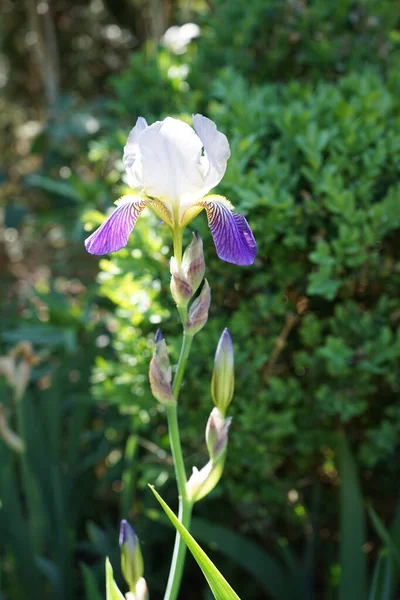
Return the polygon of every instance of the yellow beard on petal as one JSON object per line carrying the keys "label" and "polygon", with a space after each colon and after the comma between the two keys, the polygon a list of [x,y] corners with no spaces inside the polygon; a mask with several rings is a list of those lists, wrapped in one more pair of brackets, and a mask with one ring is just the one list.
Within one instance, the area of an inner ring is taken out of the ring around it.
{"label": "yellow beard on petal", "polygon": [[228,199],[220,195],[210,195],[204,197],[188,207],[182,216],[180,223],[180,225],[184,227],[198,215],[207,205],[211,203],[215,203],[224,204],[229,210],[233,211],[234,207]]}
{"label": "yellow beard on petal", "polygon": [[202,206],[197,203],[188,207],[183,214],[180,220],[179,226],[183,227],[187,227],[185,226],[190,222],[203,210],[204,206]]}
{"label": "yellow beard on petal", "polygon": [[168,226],[173,227],[173,221],[171,213],[168,207],[165,203],[158,199],[150,198],[143,194],[137,193],[132,194],[128,194],[121,197],[113,203],[118,206],[124,202],[129,200],[133,197],[137,198],[141,198],[146,204],[150,208],[156,213],[159,218],[163,220]]}
{"label": "yellow beard on petal", "polygon": [[173,219],[169,208],[161,200],[155,199],[149,206],[167,225],[171,227],[173,226]]}

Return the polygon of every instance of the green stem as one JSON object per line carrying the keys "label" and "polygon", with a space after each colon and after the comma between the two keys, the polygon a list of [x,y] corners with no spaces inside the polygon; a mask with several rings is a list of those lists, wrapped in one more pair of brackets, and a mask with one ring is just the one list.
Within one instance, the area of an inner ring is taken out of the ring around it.
{"label": "green stem", "polygon": [[188,335],[184,330],[180,355],[173,383],[172,390],[175,400],[179,399],[178,398],[180,389],[186,366],[190,351],[193,338],[193,335]]}
{"label": "green stem", "polygon": [[[187,548],[179,533],[177,531],[176,535],[174,548],[171,566],[166,591],[164,596],[164,600],[175,600],[177,599],[181,583]],[[192,510],[193,504],[189,501],[180,499],[178,516],[181,523],[189,530],[190,526]]]}
{"label": "green stem", "polygon": [[[186,487],[186,475],[180,439],[177,410],[177,402],[167,407],[167,415],[170,441],[174,464],[179,496],[179,519],[186,528],[189,529],[192,509],[192,502],[187,498]],[[176,600],[178,595],[181,583],[186,552],[186,545],[177,531],[176,535],[174,548],[170,571],[166,590],[164,600]],[[188,335],[184,332],[180,355],[172,389],[175,400],[177,401],[184,373],[190,350],[193,336]]]}
{"label": "green stem", "polygon": [[178,228],[173,229],[173,244],[174,256],[179,265],[182,261],[182,257],[183,235],[183,231],[185,231],[181,228],[177,227]]}

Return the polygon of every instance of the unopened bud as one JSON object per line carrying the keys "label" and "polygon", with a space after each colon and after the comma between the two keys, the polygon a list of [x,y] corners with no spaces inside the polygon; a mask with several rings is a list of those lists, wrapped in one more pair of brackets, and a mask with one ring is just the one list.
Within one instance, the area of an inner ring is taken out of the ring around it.
{"label": "unopened bud", "polygon": [[203,468],[199,470],[194,466],[192,474],[187,483],[186,489],[188,497],[195,503],[210,493],[218,483],[222,475],[224,467],[228,442],[228,433],[232,418],[224,418],[218,408],[214,408],[210,415],[206,429],[206,442],[209,453],[210,460]]}
{"label": "unopened bud", "polygon": [[139,582],[143,577],[144,566],[143,565],[143,560],[138,539],[133,529],[126,520],[121,520],[119,542],[121,553],[121,567],[123,575],[129,587],[130,591],[136,600],[136,589]]}
{"label": "unopened bud", "polygon": [[227,328],[225,328],[220,338],[217,348],[214,361],[214,369],[211,384],[211,393],[215,406],[219,409],[224,417],[228,407],[232,400],[234,389],[234,357],[232,341],[231,337]]}
{"label": "unopened bud", "polygon": [[199,332],[205,325],[208,319],[208,315],[211,298],[211,291],[207,280],[205,279],[201,292],[190,307],[187,322],[185,328],[186,332],[193,335]]}
{"label": "unopened bud", "polygon": [[184,252],[182,262],[182,268],[185,273],[194,293],[197,291],[204,277],[205,271],[205,264],[203,250],[203,243],[199,233],[194,233],[191,242]]}
{"label": "unopened bud", "polygon": [[168,404],[175,401],[172,392],[171,381],[172,383],[172,373],[165,340],[160,330],[158,330],[155,337],[155,347],[153,356],[150,362],[149,375],[150,384],[153,396],[160,402],[164,404]]}
{"label": "unopened bud", "polygon": [[191,242],[183,254],[182,262],[179,264],[173,256],[171,259],[170,267],[171,273],[171,281],[170,285],[172,295],[178,307],[185,308],[197,290],[204,276],[205,270],[205,266],[202,241],[199,235],[195,233]]}
{"label": "unopened bud", "polygon": [[224,418],[219,409],[215,407],[210,414],[206,428],[206,442],[210,457],[210,460],[215,463],[226,450],[228,441],[228,433],[232,418]]}
{"label": "unopened bud", "polygon": [[189,301],[193,295],[193,290],[184,272],[183,273],[182,265],[179,265],[174,257],[171,257],[170,266],[171,276],[170,287],[173,298],[178,307],[186,307]]}

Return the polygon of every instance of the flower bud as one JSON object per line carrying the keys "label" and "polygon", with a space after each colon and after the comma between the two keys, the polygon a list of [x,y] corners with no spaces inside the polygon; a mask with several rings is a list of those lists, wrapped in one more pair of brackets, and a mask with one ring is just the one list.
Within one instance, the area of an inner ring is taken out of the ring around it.
{"label": "flower bud", "polygon": [[216,352],[214,362],[214,369],[211,384],[211,393],[215,405],[224,416],[233,396],[234,388],[234,357],[232,341],[231,337],[227,328],[225,328],[220,338]]}
{"label": "flower bud", "polygon": [[222,475],[224,467],[228,442],[228,433],[232,418],[225,419],[217,407],[212,410],[206,428],[206,442],[209,453],[210,460],[203,468],[199,470],[194,466],[192,474],[187,483],[186,489],[188,497],[195,503],[207,495],[215,488]]}
{"label": "flower bud", "polygon": [[150,362],[149,375],[150,384],[153,396],[161,403],[166,404],[175,402],[172,392],[171,381],[172,383],[172,372],[169,359],[165,340],[160,330],[158,330],[155,337],[155,347],[153,356]]}
{"label": "flower bud", "polygon": [[200,236],[197,232],[193,233],[193,237],[191,242],[184,252],[182,262],[182,268],[186,275],[187,279],[190,283],[194,294],[199,287],[204,277],[205,271],[205,264],[203,250],[203,243]]}
{"label": "flower bud", "polygon": [[232,418],[224,418],[219,409],[215,407],[210,414],[206,428],[206,442],[209,453],[210,459],[214,463],[218,461],[218,460],[225,451],[227,447],[228,439],[228,433]]}
{"label": "flower bud", "polygon": [[207,280],[205,279],[201,292],[190,307],[187,322],[185,326],[185,330],[189,335],[194,335],[202,329],[208,320],[208,314],[211,298],[211,291]]}
{"label": "flower bud", "polygon": [[182,268],[182,265],[179,265],[175,258],[176,257],[171,257],[170,266],[171,276],[170,287],[173,298],[178,307],[185,308],[193,295],[193,290]]}
{"label": "flower bud", "polygon": [[170,264],[171,278],[170,286],[172,295],[178,307],[185,308],[197,290],[204,276],[205,270],[205,265],[203,251],[203,244],[199,235],[195,233],[191,242],[184,252],[181,264],[179,264],[173,256],[171,260]]}
{"label": "flower bud", "polygon": [[120,526],[119,542],[121,553],[121,567],[123,575],[129,587],[130,591],[136,600],[136,587],[143,577],[143,573],[144,569],[142,556],[138,539],[133,529],[126,520],[122,520]]}

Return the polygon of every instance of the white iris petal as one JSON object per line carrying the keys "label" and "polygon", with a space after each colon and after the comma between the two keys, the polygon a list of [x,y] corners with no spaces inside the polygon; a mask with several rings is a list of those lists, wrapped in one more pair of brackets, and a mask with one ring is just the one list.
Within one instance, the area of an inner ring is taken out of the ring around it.
{"label": "white iris petal", "polygon": [[142,178],[143,186],[147,194],[160,199],[177,208],[183,203],[201,198],[204,181],[201,170],[200,159],[202,148],[202,143],[191,127],[182,121],[168,117],[163,121],[154,123],[142,132],[139,138],[139,146],[142,168]]}
{"label": "white iris petal", "polygon": [[129,186],[164,202],[180,220],[183,216],[186,210],[204,196],[221,181],[226,169],[227,161],[230,155],[229,144],[225,135],[218,131],[213,121],[198,114],[193,117],[195,131],[186,123],[170,117],[149,126],[141,116],[130,133],[124,151],[124,160]]}
{"label": "white iris petal", "polygon": [[204,156],[205,178],[203,196],[207,193],[221,181],[225,173],[228,160],[230,156],[230,149],[228,141],[225,135],[217,130],[215,123],[211,120],[199,114],[193,116],[194,129],[201,140],[205,152]]}
{"label": "white iris petal", "polygon": [[136,124],[131,131],[128,137],[124,150],[123,161],[126,169],[128,185],[134,189],[141,190],[142,186],[141,176],[142,172],[138,142],[140,134],[148,127],[146,120],[142,117],[138,117]]}

